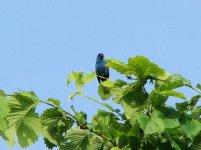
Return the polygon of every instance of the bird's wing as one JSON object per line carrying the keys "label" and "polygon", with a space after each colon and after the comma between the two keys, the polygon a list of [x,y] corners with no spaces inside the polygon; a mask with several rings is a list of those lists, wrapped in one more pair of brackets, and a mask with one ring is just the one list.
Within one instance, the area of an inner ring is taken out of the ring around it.
{"label": "bird's wing", "polygon": [[105,77],[108,78],[109,78],[109,68],[107,66],[105,69]]}

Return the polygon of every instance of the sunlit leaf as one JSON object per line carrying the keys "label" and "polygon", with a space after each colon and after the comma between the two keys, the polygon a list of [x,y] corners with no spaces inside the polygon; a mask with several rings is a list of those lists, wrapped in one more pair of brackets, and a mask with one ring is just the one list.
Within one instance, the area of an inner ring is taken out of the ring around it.
{"label": "sunlit leaf", "polygon": [[87,74],[84,76],[83,76],[82,80],[84,83],[88,83],[92,81],[96,76],[96,73],[94,72]]}
{"label": "sunlit leaf", "polygon": [[191,84],[189,80],[178,74],[173,74],[169,75],[165,74],[164,78],[161,77],[161,80],[157,80],[156,85],[156,89],[160,91],[165,91],[174,89],[179,87],[186,86],[190,86]]}
{"label": "sunlit leaf", "polygon": [[190,118],[190,116],[186,117],[188,116],[186,116],[182,118],[180,122],[181,124],[181,128],[184,132],[189,138],[192,138],[198,134],[201,130],[201,123],[198,121]]}
{"label": "sunlit leaf", "polygon": [[37,113],[35,113],[35,108],[38,104],[39,100],[33,92],[20,92],[13,96],[12,97],[9,102],[10,107],[10,111],[7,117],[7,119],[9,123],[9,127],[7,131],[6,132],[6,136],[7,134],[9,144],[13,146],[14,142],[15,135],[17,135],[18,139],[18,143],[19,143],[21,147],[26,147],[34,143],[38,138],[40,134],[41,130],[41,126],[39,117]]}
{"label": "sunlit leaf", "polygon": [[157,93],[160,94],[164,96],[171,96],[176,97],[182,99],[184,99],[185,101],[186,98],[184,94],[180,92],[169,90],[167,91],[162,91]]}
{"label": "sunlit leaf", "polygon": [[72,126],[73,122],[73,120],[65,115],[59,108],[51,108],[44,111],[41,116],[42,129],[42,133],[45,138],[46,138],[52,143],[56,145],[59,145],[62,141],[63,137],[62,137],[65,132]]}
{"label": "sunlit leaf", "polygon": [[101,99],[105,100],[109,99],[112,95],[111,92],[111,88],[105,87],[100,84],[98,88],[98,93],[101,98]]}
{"label": "sunlit leaf", "polygon": [[76,95],[80,95],[81,97],[82,93],[81,91],[76,91],[74,92],[69,96],[69,100],[73,100]]}
{"label": "sunlit leaf", "polygon": [[107,66],[113,69],[122,74],[129,74],[128,70],[128,66],[124,63],[118,60],[114,59],[105,59],[107,63]]}
{"label": "sunlit leaf", "polygon": [[135,56],[137,57],[129,58],[128,61],[128,68],[130,72],[133,72],[131,73],[139,78],[148,78],[149,76],[154,77],[156,77],[164,74],[165,73],[163,69],[159,67],[155,64],[148,60],[146,57],[142,56]]}
{"label": "sunlit leaf", "polygon": [[59,100],[51,98],[50,97],[47,101],[52,103],[56,106],[59,106],[61,102]]}
{"label": "sunlit leaf", "polygon": [[156,133],[160,133],[164,132],[164,128],[165,126],[163,120],[159,118],[151,118],[151,119],[147,116],[142,114],[138,114],[140,115],[137,115],[137,121],[139,122],[140,126],[144,131],[144,133],[148,135]]}

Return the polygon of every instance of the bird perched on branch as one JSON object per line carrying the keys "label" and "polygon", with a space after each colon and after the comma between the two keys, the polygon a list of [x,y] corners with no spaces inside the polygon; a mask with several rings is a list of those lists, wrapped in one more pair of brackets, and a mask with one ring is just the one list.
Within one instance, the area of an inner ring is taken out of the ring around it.
{"label": "bird perched on branch", "polygon": [[96,75],[99,83],[103,82],[104,81],[109,78],[109,68],[106,66],[104,65],[108,64],[104,61],[104,55],[101,53],[100,53],[97,55],[95,68],[96,72]]}

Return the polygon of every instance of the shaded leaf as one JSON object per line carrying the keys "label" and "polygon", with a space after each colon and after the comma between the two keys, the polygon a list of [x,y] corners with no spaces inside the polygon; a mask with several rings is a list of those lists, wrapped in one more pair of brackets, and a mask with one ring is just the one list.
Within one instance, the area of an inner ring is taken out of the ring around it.
{"label": "shaded leaf", "polygon": [[49,150],[50,150],[54,147],[56,147],[56,145],[52,143],[46,138],[43,139],[46,146]]}
{"label": "shaded leaf", "polygon": [[194,95],[188,103],[190,106],[195,106],[201,97],[201,95],[196,95],[195,97]]}
{"label": "shaded leaf", "polygon": [[182,150],[180,147],[175,141],[171,140],[171,146],[177,150]]}
{"label": "shaded leaf", "polygon": [[192,112],[192,116],[195,117],[200,117],[201,115],[201,106],[198,106],[194,107],[194,108]]}
{"label": "shaded leaf", "polygon": [[45,138],[46,138],[52,143],[56,145],[58,145],[62,142],[63,136],[64,133],[72,126],[73,122],[73,120],[65,115],[63,111],[58,108],[51,108],[44,111],[41,116],[42,129],[42,133]]}
{"label": "shaded leaf", "polygon": [[86,150],[84,149],[88,146],[86,145],[89,145],[88,134],[89,131],[88,130],[84,130],[77,128],[73,128],[71,129],[67,132],[67,133],[65,137],[66,142],[67,142],[66,144],[61,146],[60,148],[63,150],[68,150],[66,149],[73,150],[79,150],[77,149]]}
{"label": "shaded leaf", "polygon": [[199,88],[197,89],[201,90],[201,84],[198,83],[196,86],[196,88]]}

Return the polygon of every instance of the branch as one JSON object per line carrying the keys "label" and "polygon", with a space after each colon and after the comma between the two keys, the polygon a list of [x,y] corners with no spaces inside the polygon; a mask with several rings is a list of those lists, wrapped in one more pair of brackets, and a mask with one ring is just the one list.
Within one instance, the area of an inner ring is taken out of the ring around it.
{"label": "branch", "polygon": [[201,92],[192,86],[190,85],[191,86],[186,86],[188,87],[199,93],[201,96]]}

